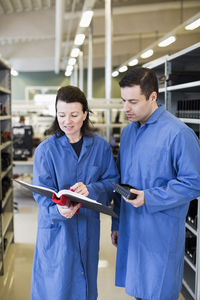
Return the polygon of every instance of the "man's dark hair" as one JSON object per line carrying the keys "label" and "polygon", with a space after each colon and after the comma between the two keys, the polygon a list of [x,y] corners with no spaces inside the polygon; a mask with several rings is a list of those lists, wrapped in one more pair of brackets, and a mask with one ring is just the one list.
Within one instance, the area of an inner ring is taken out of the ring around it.
{"label": "man's dark hair", "polygon": [[155,91],[158,95],[158,81],[155,73],[153,70],[146,68],[139,67],[131,70],[125,74],[125,76],[120,80],[119,84],[121,88],[126,87],[131,87],[137,85],[139,85],[141,89],[143,95],[145,95],[146,99],[149,99],[151,93]]}
{"label": "man's dark hair", "polygon": [[[56,112],[57,113],[57,103],[59,100],[68,103],[79,102],[82,106],[82,108],[83,112],[87,112],[87,116],[83,123],[81,130],[82,135],[85,135],[90,136],[92,131],[95,131],[90,126],[90,122],[89,115],[91,112],[89,109],[87,100],[85,95],[78,87],[69,85],[67,86],[61,87],[57,92],[56,100],[55,104]],[[58,137],[64,135],[64,132],[60,129],[57,118],[57,114],[55,119],[50,129],[48,130],[52,133],[56,133]]]}

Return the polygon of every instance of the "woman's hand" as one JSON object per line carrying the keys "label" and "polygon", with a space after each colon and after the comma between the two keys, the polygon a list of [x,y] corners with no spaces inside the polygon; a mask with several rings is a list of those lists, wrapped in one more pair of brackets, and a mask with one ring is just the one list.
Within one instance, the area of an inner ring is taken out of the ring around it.
{"label": "woman's hand", "polygon": [[80,195],[88,196],[89,194],[88,190],[86,186],[87,185],[85,185],[81,182],[77,182],[76,184],[70,187],[70,189],[77,193],[82,194]]}
{"label": "woman's hand", "polygon": [[57,204],[57,208],[59,212],[63,217],[68,218],[72,218],[77,211],[81,206],[81,205],[79,202],[78,204],[72,205],[71,205],[67,208]]}

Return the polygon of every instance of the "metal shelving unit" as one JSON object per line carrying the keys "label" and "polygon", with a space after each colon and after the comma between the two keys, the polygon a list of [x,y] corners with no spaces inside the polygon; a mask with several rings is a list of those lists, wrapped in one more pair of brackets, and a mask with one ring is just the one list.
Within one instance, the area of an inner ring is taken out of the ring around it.
{"label": "metal shelving unit", "polygon": [[[166,56],[158,60],[151,62],[143,66],[154,69],[158,78],[163,77],[165,78],[165,82],[159,89],[161,101],[160,102],[165,105],[167,110],[178,116],[178,100],[190,101],[195,100],[200,100],[200,43],[197,44],[178,52],[170,56]],[[186,221],[186,229],[193,234],[196,241],[196,262],[192,262],[189,256],[185,255],[185,259],[182,294],[186,300],[200,300],[200,202],[200,196],[197,200],[197,216],[196,227],[194,227]],[[179,118],[195,131],[200,138],[200,114],[196,118],[186,116],[187,112],[185,110],[185,116]]]}
{"label": "metal shelving unit", "polygon": [[[120,143],[120,136],[123,129],[128,123],[128,121],[123,111],[123,101],[119,98],[111,98],[109,102],[104,99],[97,98],[95,99],[89,100],[89,107],[94,114],[91,115],[91,120],[95,129],[97,130],[98,134],[104,137],[111,145],[113,153],[114,158],[117,159],[118,152]],[[105,115],[101,118],[101,114]],[[107,117],[109,113],[109,119]]]}
{"label": "metal shelving unit", "polygon": [[10,245],[14,240],[13,217],[13,197],[12,174],[12,169],[13,165],[12,160],[12,133],[11,114],[11,70],[9,65],[2,59],[0,59],[0,129],[1,133],[0,140],[0,275],[4,275],[4,261],[8,250]]}
{"label": "metal shelving unit", "polygon": [[[99,130],[99,134],[105,137],[110,144],[112,141],[113,133],[113,129],[119,129],[119,135],[124,127],[128,124],[128,121],[125,116],[123,112],[123,103],[121,99],[119,98],[114,98],[110,99],[109,103],[106,102],[106,99],[97,98],[95,99],[89,100],[89,107],[95,115],[91,115],[91,121],[92,121],[95,128]],[[103,113],[104,114],[104,118],[100,122],[98,114],[99,115]],[[115,119],[118,112],[119,116],[119,123],[115,123]],[[109,121],[106,117],[106,115],[109,111],[110,116]]]}
{"label": "metal shelving unit", "polygon": [[[178,106],[177,101],[181,100],[187,103],[192,100],[200,100],[199,91],[200,93],[200,42],[167,58],[167,73],[168,83],[166,89],[167,96],[168,108],[172,113],[177,115],[178,112],[177,109]],[[182,292],[186,299],[191,300],[189,299],[200,300],[200,218],[200,205],[198,200],[197,202],[197,227],[195,228],[186,222],[186,229],[193,234],[196,239],[196,262],[191,261],[189,257],[185,255],[184,273],[183,280],[183,287]],[[180,119],[197,132],[200,133],[200,118],[193,118],[185,116],[181,117]],[[185,111],[185,115],[189,112]],[[178,75],[173,76],[174,73]]]}
{"label": "metal shelving unit", "polygon": [[183,287],[183,295],[185,295],[186,299],[192,299],[199,300],[200,298],[200,206],[198,202],[200,201],[200,197],[197,200],[198,205],[197,214],[197,223],[195,227],[190,225],[186,220],[186,229],[193,234],[196,239],[196,260],[195,264],[186,254],[184,258],[185,262],[184,270]]}

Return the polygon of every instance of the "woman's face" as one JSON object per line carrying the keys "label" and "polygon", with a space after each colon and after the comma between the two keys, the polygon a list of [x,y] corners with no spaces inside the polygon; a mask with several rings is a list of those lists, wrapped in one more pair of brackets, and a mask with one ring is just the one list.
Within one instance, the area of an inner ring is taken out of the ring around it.
{"label": "woman's face", "polygon": [[78,102],[68,103],[65,102],[61,100],[58,100],[57,105],[57,118],[59,126],[68,138],[70,142],[77,142],[81,137],[81,128],[83,124],[83,122],[86,118],[87,116],[87,112],[83,112],[82,104]]}

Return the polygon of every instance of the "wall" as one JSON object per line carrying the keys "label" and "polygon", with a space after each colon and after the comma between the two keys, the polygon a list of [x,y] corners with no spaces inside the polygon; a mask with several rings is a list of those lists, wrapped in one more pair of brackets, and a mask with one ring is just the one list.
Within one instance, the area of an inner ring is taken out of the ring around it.
{"label": "wall", "polygon": [[13,100],[24,100],[25,98],[25,87],[30,86],[59,86],[63,84],[67,84],[69,83],[69,79],[64,76],[64,73],[56,74],[53,72],[20,72],[18,76],[16,77],[12,77],[12,96]]}
{"label": "wall", "polygon": [[[25,100],[25,86],[61,86],[66,84],[70,84],[69,78],[65,77],[63,71],[59,74],[55,74],[54,72],[20,72],[18,77],[12,77],[12,97],[13,101],[18,100]],[[105,98],[105,71],[102,67],[97,69],[93,70],[93,98]],[[120,98],[120,91],[118,83],[120,77],[112,79],[112,93],[111,98]],[[84,91],[86,94],[87,88],[87,72],[85,69],[84,74]]]}

